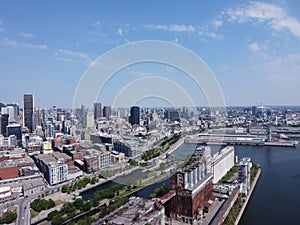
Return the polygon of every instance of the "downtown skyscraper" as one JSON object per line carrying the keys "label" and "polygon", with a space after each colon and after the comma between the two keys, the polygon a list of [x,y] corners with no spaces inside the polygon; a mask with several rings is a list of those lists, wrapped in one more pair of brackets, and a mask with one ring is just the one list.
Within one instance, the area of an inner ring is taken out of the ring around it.
{"label": "downtown skyscraper", "polygon": [[23,111],[24,116],[23,117],[24,121],[23,124],[28,128],[29,132],[32,132],[33,130],[33,95],[31,94],[24,94],[23,99],[24,106]]}
{"label": "downtown skyscraper", "polygon": [[101,107],[101,103],[97,102],[95,103],[94,104],[94,119],[97,120],[101,118],[102,117],[102,113],[101,109],[102,111]]}
{"label": "downtown skyscraper", "polygon": [[130,110],[130,114],[129,121],[131,125],[140,125],[140,108],[137,106],[132,106]]}

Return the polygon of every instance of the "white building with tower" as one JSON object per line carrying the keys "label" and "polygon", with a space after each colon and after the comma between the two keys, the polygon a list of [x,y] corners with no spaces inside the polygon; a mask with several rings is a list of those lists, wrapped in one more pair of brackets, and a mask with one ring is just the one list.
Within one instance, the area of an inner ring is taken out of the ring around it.
{"label": "white building with tower", "polygon": [[211,148],[208,146],[197,146],[196,151],[196,160],[199,161],[203,161],[205,164],[206,170],[207,168],[207,173],[210,173],[211,171],[211,157],[212,159],[211,154]]}
{"label": "white building with tower", "polygon": [[251,160],[252,159],[248,157],[244,157],[239,161],[238,168],[238,180],[240,183],[240,192],[246,195],[247,195],[248,192],[251,186],[251,173],[250,173],[252,165]]}

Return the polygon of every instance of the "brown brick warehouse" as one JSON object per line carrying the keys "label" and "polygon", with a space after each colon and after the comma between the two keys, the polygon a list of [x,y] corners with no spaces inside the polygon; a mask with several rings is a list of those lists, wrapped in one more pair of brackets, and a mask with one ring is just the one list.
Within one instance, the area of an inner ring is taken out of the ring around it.
{"label": "brown brick warehouse", "polygon": [[175,192],[174,197],[170,197],[168,201],[164,204],[167,217],[191,224],[196,220],[198,220],[201,218],[203,209],[207,204],[209,200],[213,197],[212,193],[213,185],[212,183],[213,177],[212,173],[210,173],[210,167],[208,166],[207,159],[205,156],[206,152],[206,148],[200,148],[199,151],[196,151],[196,162],[189,163],[182,169],[178,171],[172,176],[170,180],[171,184],[171,192]]}

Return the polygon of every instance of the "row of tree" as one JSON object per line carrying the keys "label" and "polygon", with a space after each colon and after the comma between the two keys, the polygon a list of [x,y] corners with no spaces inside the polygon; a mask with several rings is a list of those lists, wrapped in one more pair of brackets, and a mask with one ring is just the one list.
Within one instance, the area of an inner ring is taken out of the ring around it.
{"label": "row of tree", "polygon": [[38,198],[39,199],[36,199],[32,202],[31,202],[30,206],[34,211],[39,212],[43,210],[49,209],[55,206],[55,202],[51,199],[47,200]]}
{"label": "row of tree", "polygon": [[163,141],[161,142],[160,147],[161,148],[155,148],[148,150],[143,153],[142,158],[143,160],[147,161],[151,159],[155,158],[161,155],[162,152],[166,152],[170,147],[170,146],[174,144],[180,139],[181,135],[182,134],[174,134],[173,136],[169,138],[165,137]]}
{"label": "row of tree", "polygon": [[151,195],[150,193],[150,197],[153,198],[157,197],[157,198],[161,197],[167,193],[168,193],[170,189],[169,190],[169,186],[165,183],[163,183],[158,189],[157,187]]}
{"label": "row of tree", "polygon": [[[100,209],[105,212],[105,215],[115,209],[119,207],[123,204],[129,200],[126,198],[119,198],[118,196],[120,191],[127,186],[121,184],[117,184],[107,189],[101,190],[96,192],[93,198],[87,201],[83,201],[82,199],[78,198],[74,202],[70,202],[64,203],[60,211],[54,210],[56,211],[50,212],[47,216],[47,220],[51,221],[52,225],[58,225],[62,224],[66,221],[73,218],[81,213],[90,211],[94,207],[98,207],[101,200],[106,199],[114,199],[110,203],[109,207],[104,207]],[[71,225],[74,222],[70,222]],[[89,221],[91,220],[86,220]],[[89,224],[91,223],[86,223]]]}
{"label": "row of tree", "polygon": [[61,192],[62,191],[64,193],[70,193],[76,190],[76,189],[80,189],[79,190],[86,187],[86,185],[90,183],[91,184],[96,184],[99,180],[98,178],[94,177],[92,178],[85,178],[78,181],[72,185],[63,185]]}
{"label": "row of tree", "polygon": [[178,134],[174,134],[172,137],[168,138],[165,139],[160,145],[160,146],[164,148],[166,145],[166,147],[170,146],[175,143],[180,139],[181,135],[179,132]]}
{"label": "row of tree", "polygon": [[142,155],[142,159],[146,161],[147,161],[151,159],[155,158],[161,155],[161,151],[157,148],[153,148],[153,149],[148,150],[143,153]]}

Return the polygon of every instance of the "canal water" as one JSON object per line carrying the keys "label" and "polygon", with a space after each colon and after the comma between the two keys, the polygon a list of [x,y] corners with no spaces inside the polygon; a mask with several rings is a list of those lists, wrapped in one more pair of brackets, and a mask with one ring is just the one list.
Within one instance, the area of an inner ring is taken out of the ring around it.
{"label": "canal water", "polygon": [[[300,211],[300,144],[297,148],[261,146],[235,146],[235,153],[239,159],[243,157],[251,157],[252,161],[261,165],[262,173],[242,218],[239,225],[265,225],[300,224],[300,219],[297,215]],[[176,158],[183,159],[188,155],[191,155],[195,149],[196,144],[183,144],[171,154]],[[169,186],[169,178],[146,187],[134,194],[137,196],[148,198],[153,191],[162,184],[166,182]],[[96,190],[99,190],[110,187],[116,183],[113,182],[109,182],[102,186],[84,193],[82,194],[84,200],[91,198]],[[123,182],[127,179],[133,179],[143,173],[139,170],[133,173],[131,178],[124,176],[119,181]],[[218,151],[221,148],[218,146],[212,146],[212,154]]]}

